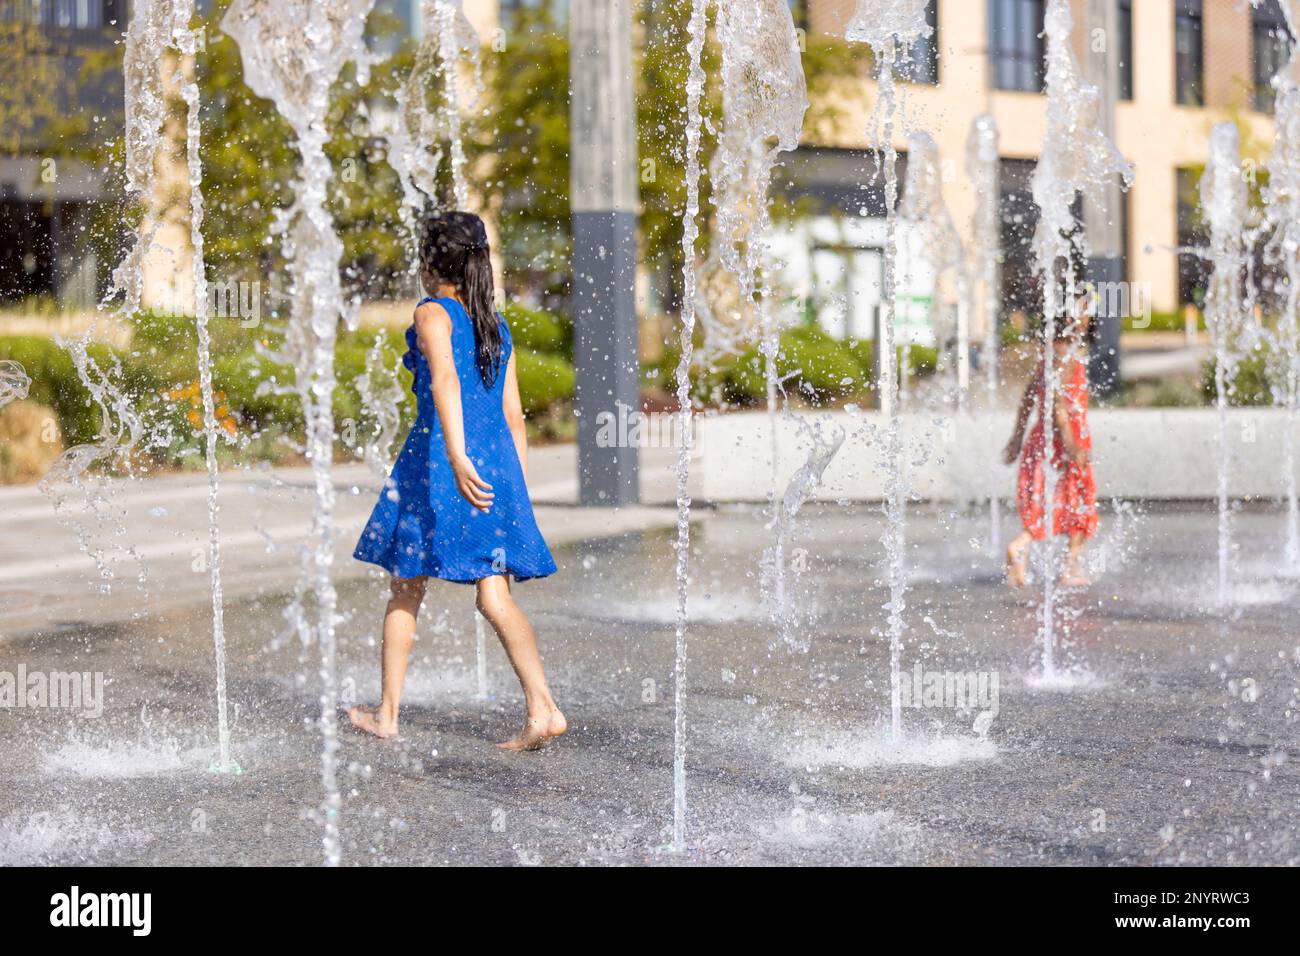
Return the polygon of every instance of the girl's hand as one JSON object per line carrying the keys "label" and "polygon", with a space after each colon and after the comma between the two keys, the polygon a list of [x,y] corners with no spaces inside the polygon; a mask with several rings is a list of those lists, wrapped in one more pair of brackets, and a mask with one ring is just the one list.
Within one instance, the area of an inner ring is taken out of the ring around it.
{"label": "girl's hand", "polygon": [[494,496],[491,485],[481,479],[469,458],[465,456],[452,460],[451,465],[459,493],[474,507],[483,512],[488,512],[492,504]]}
{"label": "girl's hand", "polygon": [[1074,463],[1080,467],[1087,467],[1089,460],[1089,454],[1087,450],[1080,447],[1073,452]]}

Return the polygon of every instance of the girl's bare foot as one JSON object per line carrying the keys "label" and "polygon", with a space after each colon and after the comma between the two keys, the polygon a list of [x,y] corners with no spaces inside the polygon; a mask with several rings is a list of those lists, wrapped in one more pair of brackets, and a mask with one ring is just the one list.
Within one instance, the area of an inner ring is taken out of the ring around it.
{"label": "girl's bare foot", "polygon": [[1025,558],[1024,548],[1013,543],[1007,547],[1007,560],[1006,573],[1008,585],[1015,589],[1025,586],[1027,570]]}
{"label": "girl's bare foot", "polygon": [[1068,571],[1063,573],[1060,579],[1060,584],[1065,587],[1089,587],[1092,583],[1091,579],[1082,573],[1075,571]]}
{"label": "girl's bare foot", "polygon": [[377,707],[352,707],[348,712],[348,718],[355,727],[364,732],[382,739],[388,739],[398,736],[398,724],[396,720],[387,720],[380,716]]}
{"label": "girl's bare foot", "polygon": [[507,741],[497,744],[499,748],[517,752],[539,750],[551,740],[564,734],[567,729],[567,722],[562,712],[557,708],[553,708],[549,713],[536,717],[530,716],[526,718],[524,726],[516,736]]}

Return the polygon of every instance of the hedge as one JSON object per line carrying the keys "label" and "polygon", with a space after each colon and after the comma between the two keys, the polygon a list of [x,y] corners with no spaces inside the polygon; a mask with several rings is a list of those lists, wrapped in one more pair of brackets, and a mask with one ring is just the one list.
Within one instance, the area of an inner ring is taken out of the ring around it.
{"label": "hedge", "polygon": [[[198,413],[196,338],[192,322],[141,316],[129,350],[116,350],[100,343],[90,346],[91,356],[103,366],[116,357],[130,401],[143,417],[148,435],[146,452],[160,462],[176,464],[200,454],[201,446],[194,424]],[[267,383],[293,384],[289,369],[258,353],[252,340],[257,335],[271,351],[279,344],[263,332],[239,329],[237,323],[212,322],[213,382],[223,416],[243,439],[263,445],[257,453],[271,453],[269,445],[284,437],[300,441],[304,430],[296,394],[274,394],[260,387]],[[20,362],[32,381],[29,399],[51,407],[58,417],[66,445],[91,442],[100,434],[101,418],[66,351],[50,339],[39,336],[0,336],[0,358]],[[563,350],[566,340],[562,324],[543,313],[530,311],[516,337],[517,370],[522,402],[528,415],[543,415],[573,396],[574,370],[561,354],[534,349],[536,343]],[[404,425],[413,420],[415,404],[409,372],[396,360],[406,349],[402,332],[369,330],[340,333],[336,354],[335,421],[354,421],[360,434],[372,425],[356,381],[366,368],[366,356],[377,335],[386,336],[386,366],[396,365],[402,404],[400,412]]]}
{"label": "hedge", "polygon": [[[782,377],[791,376],[785,384],[788,393],[816,405],[823,405],[874,389],[874,342],[858,340],[840,341],[818,327],[809,325],[786,330],[782,333],[776,369]],[[707,404],[717,401],[741,405],[762,404],[766,399],[765,365],[760,351],[755,347],[738,356],[726,357],[708,369],[692,368],[692,391],[697,400]],[[668,348],[658,363],[647,370],[647,378],[664,390],[673,391],[676,387],[676,368],[680,355],[679,348]],[[933,374],[937,364],[937,350],[913,345],[908,351],[910,376]],[[900,362],[904,350],[899,349]]]}
{"label": "hedge", "polygon": [[572,327],[567,321],[544,311],[528,308],[515,302],[507,303],[502,312],[516,346],[535,352],[559,356],[570,362],[572,361]]}

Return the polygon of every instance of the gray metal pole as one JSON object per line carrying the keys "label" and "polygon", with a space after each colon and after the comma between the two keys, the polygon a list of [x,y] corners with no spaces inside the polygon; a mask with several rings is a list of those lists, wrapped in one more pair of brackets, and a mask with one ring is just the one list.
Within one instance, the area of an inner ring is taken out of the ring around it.
{"label": "gray metal pole", "polygon": [[638,448],[628,439],[634,417],[640,414],[637,316],[635,306],[636,153],[633,98],[630,0],[572,0],[569,12],[571,51],[571,197],[573,240],[573,304],[575,328],[576,413],[578,418],[579,501],[583,505],[618,506],[639,501]]}
{"label": "gray metal pole", "polygon": [[[1116,104],[1119,93],[1119,13],[1117,0],[1087,0],[1087,76],[1102,92],[1101,121],[1105,134],[1114,141]],[[1123,195],[1118,177],[1113,177],[1102,204],[1088,203],[1084,211],[1085,228],[1090,251],[1084,279],[1097,289],[1114,288],[1125,279],[1123,258]],[[1114,395],[1120,387],[1120,336],[1122,317],[1113,306],[1130,300],[1128,296],[1106,294],[1097,296],[1089,369],[1091,391],[1100,398]],[[1095,42],[1100,36],[1105,43]]]}

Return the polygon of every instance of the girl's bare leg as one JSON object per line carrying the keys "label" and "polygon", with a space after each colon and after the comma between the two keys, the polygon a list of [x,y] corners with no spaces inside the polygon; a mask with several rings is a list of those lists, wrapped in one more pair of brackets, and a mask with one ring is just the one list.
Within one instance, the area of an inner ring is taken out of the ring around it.
{"label": "girl's bare leg", "polygon": [[1080,533],[1070,534],[1067,561],[1061,577],[1061,583],[1066,586],[1075,587],[1085,587],[1091,584],[1091,581],[1084,572],[1082,561],[1082,553],[1086,544],[1086,537]]}
{"label": "girl's bare leg", "polygon": [[1014,588],[1022,587],[1026,584],[1027,564],[1027,550],[1032,540],[1032,536],[1028,530],[1023,530],[1007,547],[1007,583]]}
{"label": "girl's bare leg", "polygon": [[559,736],[567,730],[566,720],[549,691],[533,628],[524,613],[514,602],[505,575],[481,579],[477,585],[477,607],[496,631],[524,691],[527,712],[523,728],[514,738],[498,745],[504,749],[517,751],[538,749],[551,739]]}
{"label": "girl's bare leg", "polygon": [[395,737],[398,732],[399,705],[410,652],[413,645],[418,612],[425,593],[426,577],[405,579],[393,578],[391,585],[391,595],[385,614],[381,655],[382,659],[382,684],[381,701],[378,707],[354,707],[348,711],[349,719],[357,728],[381,738]]}

